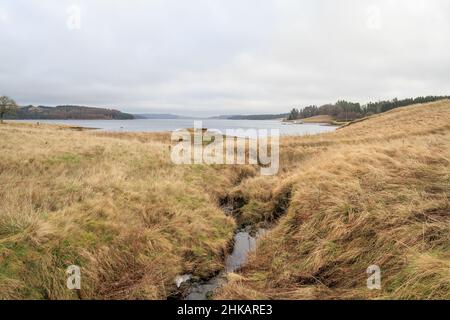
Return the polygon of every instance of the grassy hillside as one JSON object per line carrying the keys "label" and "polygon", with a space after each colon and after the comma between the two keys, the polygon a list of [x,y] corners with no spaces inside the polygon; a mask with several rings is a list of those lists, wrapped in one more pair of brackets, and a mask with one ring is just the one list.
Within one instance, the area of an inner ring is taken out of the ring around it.
{"label": "grassy hillside", "polygon": [[[247,267],[217,294],[217,298],[322,299],[349,298],[450,298],[450,209],[450,100],[430,104],[401,108],[352,124],[332,133],[303,137],[284,137],[281,142],[281,170],[277,177],[261,177],[258,169],[247,166],[175,166],[170,161],[170,146],[167,134],[123,133],[106,133],[74,130],[68,127],[21,124],[0,124],[0,298],[65,299],[77,298],[88,299],[164,299],[174,291],[174,277],[185,272],[204,278],[223,268],[223,258],[237,225],[263,225],[270,228]],[[66,267],[73,264],[82,266],[82,290],[78,293],[66,289]],[[366,287],[366,268],[374,263],[382,268],[382,291],[369,291]],[[225,198],[234,204],[235,219],[226,216],[218,205]]]}
{"label": "grassy hillside", "polygon": [[[401,108],[352,124],[333,133],[301,138],[286,138],[283,145],[283,174],[267,183],[273,189],[260,188],[266,182],[259,177],[246,180],[245,186],[237,186],[230,197],[241,205],[237,213],[243,223],[269,223],[279,216],[284,215],[270,232],[260,241],[258,249],[240,275],[236,277],[215,297],[241,299],[318,299],[359,298],[429,299],[450,298],[450,101]],[[371,265],[380,265],[382,274],[382,291],[369,291],[366,286],[366,269]]]}
{"label": "grassy hillside", "polygon": [[302,119],[300,120],[304,123],[331,123],[335,122],[335,119],[332,117],[328,115],[320,115],[319,116],[315,116],[308,118]]}

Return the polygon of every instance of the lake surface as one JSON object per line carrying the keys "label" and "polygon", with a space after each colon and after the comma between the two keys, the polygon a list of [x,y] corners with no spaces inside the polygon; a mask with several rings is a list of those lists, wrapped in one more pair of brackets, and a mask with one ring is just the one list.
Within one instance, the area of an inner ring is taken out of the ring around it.
{"label": "lake surface", "polygon": [[204,128],[218,130],[225,133],[227,129],[279,129],[281,135],[304,135],[315,134],[334,131],[337,127],[324,124],[284,124],[280,121],[274,120],[234,120],[212,119],[137,119],[133,120],[21,120],[18,122],[60,124],[72,125],[89,128],[93,128],[104,131],[127,132],[160,132],[173,131],[179,129],[190,128],[194,128],[194,121],[201,121]]}

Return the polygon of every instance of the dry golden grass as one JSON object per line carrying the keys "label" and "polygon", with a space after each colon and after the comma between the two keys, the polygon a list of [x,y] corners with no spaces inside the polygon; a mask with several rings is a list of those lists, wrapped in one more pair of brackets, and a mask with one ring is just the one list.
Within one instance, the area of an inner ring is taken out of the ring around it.
{"label": "dry golden grass", "polygon": [[235,228],[233,219],[224,215],[217,204],[221,195],[243,175],[255,173],[253,169],[205,166],[175,166],[170,162],[169,145],[164,134],[108,134],[86,131],[75,131],[65,126],[14,124],[0,125],[0,298],[63,299],[77,298],[76,294],[66,288],[66,267],[74,264],[82,267],[82,282],[81,299],[135,298],[164,299],[174,290],[174,276],[183,273],[193,273],[199,276],[206,276],[223,267],[223,257]]}
{"label": "dry golden grass", "polygon": [[[218,298],[256,299],[421,298],[450,298],[450,209],[450,100],[398,109],[341,128],[337,132],[305,137],[284,137],[281,141],[281,169],[278,177],[259,177],[257,168],[246,166],[175,166],[170,161],[169,134],[81,132],[70,127],[11,123],[0,126],[0,299],[164,299],[173,291],[175,276],[184,273],[207,276],[223,267],[223,257],[237,225],[260,224],[273,227],[260,242],[247,267],[241,273],[229,275],[229,284],[217,294]],[[82,267],[82,291],[78,294],[66,289],[66,267],[73,264]],[[366,287],[366,267],[376,263],[382,268],[382,291],[369,291]],[[219,207],[219,202],[226,197],[236,204],[236,219],[228,218]]]}
{"label": "dry golden grass", "polygon": [[[241,200],[240,216],[248,223],[268,220],[274,213],[273,209],[286,194],[290,194],[284,218],[259,242],[258,249],[242,272],[240,280],[231,282],[217,294],[216,298],[261,299],[384,299],[450,299],[450,101],[435,103],[398,109],[343,128],[334,133],[302,138],[287,138],[283,141],[282,154],[284,167],[283,174],[269,182],[274,188],[253,194],[264,182],[257,177],[234,189],[234,197]],[[380,265],[382,272],[382,291],[369,291],[366,286],[366,269],[371,265]],[[290,191],[276,192],[283,188]]]}
{"label": "dry golden grass", "polygon": [[317,115],[319,116],[315,116],[308,118],[302,119],[300,120],[304,123],[333,123],[335,122],[334,118],[328,115]]}

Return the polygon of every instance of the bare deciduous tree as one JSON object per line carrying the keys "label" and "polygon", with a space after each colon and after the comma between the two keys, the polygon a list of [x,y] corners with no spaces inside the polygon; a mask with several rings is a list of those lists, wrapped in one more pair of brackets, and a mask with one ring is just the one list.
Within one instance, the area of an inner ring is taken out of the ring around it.
{"label": "bare deciduous tree", "polygon": [[17,111],[18,109],[18,107],[15,101],[12,99],[6,96],[1,96],[0,99],[0,123],[3,123],[3,116],[9,113],[13,113]]}

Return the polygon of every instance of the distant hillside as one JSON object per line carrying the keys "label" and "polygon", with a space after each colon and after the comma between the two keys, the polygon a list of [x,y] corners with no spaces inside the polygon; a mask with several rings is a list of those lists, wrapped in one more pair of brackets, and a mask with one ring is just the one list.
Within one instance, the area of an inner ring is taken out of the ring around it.
{"label": "distant hillside", "polygon": [[137,119],[179,119],[183,117],[181,117],[177,115],[171,114],[152,114],[146,113],[144,114],[133,114],[133,116]]}
{"label": "distant hillside", "polygon": [[343,100],[339,100],[334,104],[326,104],[319,107],[315,105],[308,106],[301,109],[293,108],[288,116],[288,120],[295,120],[311,118],[317,116],[329,116],[336,121],[341,122],[347,122],[366,117],[374,114],[378,114],[386,112],[390,110],[416,104],[421,104],[450,99],[450,96],[424,96],[399,100],[396,98],[390,100],[374,102],[370,102],[366,104],[356,103]]}
{"label": "distant hillside", "polygon": [[211,119],[217,119],[238,120],[272,120],[277,119],[286,118],[290,115],[287,113],[283,114],[270,114],[250,115],[222,115],[220,116],[214,117]]}
{"label": "distant hillside", "polygon": [[33,119],[66,120],[70,119],[85,120],[123,120],[134,119],[134,116],[117,110],[111,109],[68,105],[68,106],[47,107],[45,106],[31,106],[21,107],[16,114],[7,116],[8,119],[20,119],[18,120]]}

